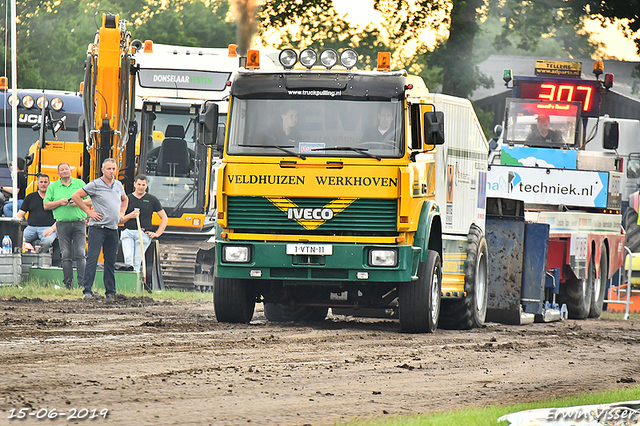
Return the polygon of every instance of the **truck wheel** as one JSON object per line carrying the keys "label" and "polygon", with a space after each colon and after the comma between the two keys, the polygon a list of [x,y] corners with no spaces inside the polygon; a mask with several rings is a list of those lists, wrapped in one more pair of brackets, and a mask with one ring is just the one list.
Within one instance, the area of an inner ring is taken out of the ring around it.
{"label": "truck wheel", "polygon": [[590,318],[600,318],[603,308],[603,302],[605,298],[606,286],[608,275],[608,260],[606,250],[606,246],[603,244],[601,248],[600,265],[600,278],[595,278],[595,262],[590,262],[590,267],[588,273],[594,278],[590,281],[594,282],[590,310],[588,316]]}
{"label": "truck wheel", "polygon": [[215,277],[214,282],[213,300],[215,313],[218,322],[239,323],[249,323],[252,318],[255,306],[255,296],[251,290],[249,282],[246,280]]}
{"label": "truck wheel", "polygon": [[623,221],[624,228],[626,232],[625,240],[625,244],[631,251],[633,253],[640,251],[640,227],[637,223],[638,219],[638,214],[632,207],[628,207],[626,211],[624,216]]}
{"label": "truck wheel", "polygon": [[[568,311],[568,317],[572,319],[585,319],[589,315],[593,288],[593,283],[587,276],[587,279],[568,281],[564,283],[561,283],[558,296],[558,300],[560,304],[566,303]],[[588,271],[591,267],[589,264]]]}
{"label": "truck wheel", "polygon": [[264,306],[264,314],[267,320],[274,322],[317,322],[324,321],[328,312],[328,307],[307,306],[299,307],[289,306],[281,304],[265,303]]}
{"label": "truck wheel", "polygon": [[418,280],[399,284],[399,318],[402,331],[416,333],[428,332],[433,334],[437,327],[440,312],[442,272],[440,256],[436,251],[428,250],[426,261],[419,264],[418,269]]}
{"label": "truck wheel", "polygon": [[484,234],[477,226],[472,225],[468,237],[467,256],[465,264],[465,288],[466,295],[463,299],[451,300],[444,300],[441,318],[442,328],[453,329],[470,329],[484,326],[486,316],[488,299],[488,286],[487,282],[488,270],[488,250]]}

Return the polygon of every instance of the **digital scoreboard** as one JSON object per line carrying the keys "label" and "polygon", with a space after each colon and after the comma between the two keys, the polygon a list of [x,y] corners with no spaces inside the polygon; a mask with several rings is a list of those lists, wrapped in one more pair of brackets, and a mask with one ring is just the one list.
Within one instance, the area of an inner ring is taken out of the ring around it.
{"label": "digital scoreboard", "polygon": [[564,78],[548,76],[542,77],[528,77],[516,76],[514,79],[514,97],[518,98],[548,101],[558,101],[581,102],[582,106],[581,117],[596,117],[599,115],[600,93],[601,83],[596,80],[586,80],[571,78]]}

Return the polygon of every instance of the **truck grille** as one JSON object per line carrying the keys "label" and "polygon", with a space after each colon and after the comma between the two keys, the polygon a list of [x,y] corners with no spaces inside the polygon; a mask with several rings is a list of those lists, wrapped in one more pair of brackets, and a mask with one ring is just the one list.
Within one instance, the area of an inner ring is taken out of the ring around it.
{"label": "truck grille", "polygon": [[[287,213],[264,197],[227,197],[227,204],[228,226],[236,232],[308,234],[355,235],[396,235],[397,199],[356,199],[340,212],[335,214],[332,218],[314,229],[307,229],[293,219],[288,219]],[[330,203],[340,201],[328,198],[311,198],[293,197],[287,199],[301,209],[322,209]]]}

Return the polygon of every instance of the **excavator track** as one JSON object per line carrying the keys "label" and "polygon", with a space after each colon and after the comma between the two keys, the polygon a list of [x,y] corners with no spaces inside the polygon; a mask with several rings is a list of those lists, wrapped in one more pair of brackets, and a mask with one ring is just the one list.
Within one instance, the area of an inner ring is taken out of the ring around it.
{"label": "excavator track", "polygon": [[205,285],[200,278],[200,274],[196,274],[196,254],[200,248],[212,248],[215,244],[204,241],[179,239],[181,240],[166,239],[160,241],[159,253],[160,263],[165,289],[189,291],[210,291],[209,285]]}

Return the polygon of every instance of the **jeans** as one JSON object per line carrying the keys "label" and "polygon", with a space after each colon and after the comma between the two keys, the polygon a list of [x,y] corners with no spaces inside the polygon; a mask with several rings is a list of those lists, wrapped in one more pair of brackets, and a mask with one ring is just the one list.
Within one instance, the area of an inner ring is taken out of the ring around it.
{"label": "jeans", "polygon": [[151,242],[151,238],[146,233],[142,232],[142,240],[144,248],[144,253],[141,253],[140,243],[140,239],[138,230],[124,229],[121,234],[122,249],[125,263],[133,266],[135,271],[140,271],[144,255]]}
{"label": "jeans", "polygon": [[[13,215],[13,201],[8,201],[10,202],[5,203],[3,207],[3,212],[5,217],[12,217]],[[17,210],[19,210],[24,200],[18,200]]]}
{"label": "jeans", "polygon": [[80,221],[62,222],[57,220],[56,224],[62,259],[61,264],[63,271],[63,282],[67,288],[73,288],[73,266],[72,261],[74,256],[76,263],[78,284],[81,284],[85,274],[86,256],[85,258],[86,236],[86,225],[85,220],[78,220]]}
{"label": "jeans", "polygon": [[103,281],[106,295],[116,294],[115,277],[115,265],[119,241],[117,229],[102,228],[98,226],[90,226],[88,233],[88,247],[86,267],[83,285],[84,289],[82,294],[92,294],[92,286],[95,276],[98,258],[102,248],[104,262]]}
{"label": "jeans", "polygon": [[45,252],[48,252],[52,244],[56,238],[57,234],[58,233],[54,232],[47,237],[43,236],[44,231],[51,228],[47,226],[35,227],[37,226],[27,226],[23,232],[23,242],[33,243],[37,240],[39,240]]}

